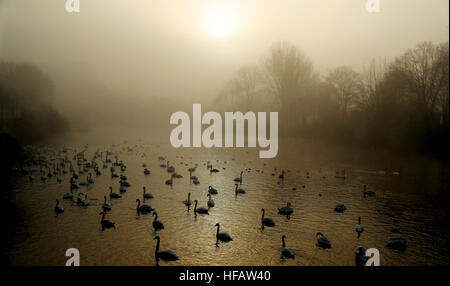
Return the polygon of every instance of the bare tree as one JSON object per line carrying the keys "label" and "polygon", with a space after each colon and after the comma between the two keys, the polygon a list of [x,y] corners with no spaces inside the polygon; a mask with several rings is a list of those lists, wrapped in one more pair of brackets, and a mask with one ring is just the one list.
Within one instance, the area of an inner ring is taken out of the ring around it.
{"label": "bare tree", "polygon": [[347,114],[349,107],[358,103],[360,98],[363,93],[363,83],[360,75],[354,70],[347,66],[342,66],[330,71],[326,78],[326,82],[332,87],[334,93],[335,93],[337,102],[345,116]]}
{"label": "bare tree", "polygon": [[395,63],[395,67],[406,74],[411,92],[414,97],[415,105],[422,114],[428,125],[435,115],[437,105],[439,101],[445,101],[445,95],[448,99],[448,78],[448,44],[436,45],[430,42],[424,42],[419,44],[416,48],[409,50],[402,56],[397,59]]}
{"label": "bare tree", "polygon": [[261,88],[260,84],[261,80],[260,73],[256,66],[248,66],[242,68],[238,70],[236,76],[230,81],[229,85],[232,98],[233,108],[235,109],[239,109],[243,111],[247,111],[251,109],[253,103]]}
{"label": "bare tree", "polygon": [[286,42],[278,42],[273,45],[266,56],[262,58],[261,69],[264,82],[269,93],[273,95],[275,101],[279,106],[282,112],[281,117],[284,117],[284,126],[290,127],[299,121],[300,116],[296,111],[299,99],[307,94],[310,90],[310,85],[314,78],[313,67],[309,59],[295,46]]}

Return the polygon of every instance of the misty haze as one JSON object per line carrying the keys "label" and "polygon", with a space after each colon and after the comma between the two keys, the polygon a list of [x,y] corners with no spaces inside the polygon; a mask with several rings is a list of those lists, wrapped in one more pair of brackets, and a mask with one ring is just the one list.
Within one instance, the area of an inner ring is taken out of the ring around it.
{"label": "misty haze", "polygon": [[[0,0],[0,135],[2,216],[6,224],[2,242],[2,263],[8,265],[66,265],[65,250],[77,247],[84,265],[363,265],[367,259],[362,250],[378,248],[382,266],[448,265],[448,224],[449,24],[449,1],[381,0],[379,13],[368,13],[365,0],[280,0],[158,0],[152,1],[80,0],[80,12],[67,13],[64,1]],[[242,130],[237,119],[233,128],[243,132],[230,135],[226,112],[240,112],[249,116]],[[194,113],[195,104],[201,104],[201,115],[212,111],[206,118]],[[260,112],[266,115],[265,126],[260,121]],[[275,128],[271,113],[278,114]]]}

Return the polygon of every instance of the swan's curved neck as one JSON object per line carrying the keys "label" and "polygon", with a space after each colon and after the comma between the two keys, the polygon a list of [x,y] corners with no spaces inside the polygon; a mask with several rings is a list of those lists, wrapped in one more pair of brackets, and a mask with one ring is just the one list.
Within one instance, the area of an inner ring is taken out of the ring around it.
{"label": "swan's curved neck", "polygon": [[156,213],[154,213],[154,218],[155,216],[154,221],[156,221],[158,217],[158,214]]}
{"label": "swan's curved neck", "polygon": [[101,222],[104,221],[105,214],[103,213],[102,212],[102,217]]}
{"label": "swan's curved neck", "polygon": [[137,206],[138,210],[139,208],[141,203],[140,200],[137,200],[138,205]]}
{"label": "swan's curved neck", "polygon": [[219,234],[220,226],[219,224],[215,226],[217,226],[217,232],[216,236],[220,235]]}
{"label": "swan's curved neck", "polygon": [[266,210],[262,210],[262,219],[260,220],[263,220],[264,219],[265,211]]}
{"label": "swan's curved neck", "polygon": [[194,210],[195,213],[197,206],[197,203],[199,202],[195,201]]}
{"label": "swan's curved neck", "polygon": [[285,237],[282,237],[282,247],[285,248]]}
{"label": "swan's curved neck", "polygon": [[157,243],[155,251],[155,252],[156,257],[159,253],[160,242],[160,238],[158,236],[157,241]]}

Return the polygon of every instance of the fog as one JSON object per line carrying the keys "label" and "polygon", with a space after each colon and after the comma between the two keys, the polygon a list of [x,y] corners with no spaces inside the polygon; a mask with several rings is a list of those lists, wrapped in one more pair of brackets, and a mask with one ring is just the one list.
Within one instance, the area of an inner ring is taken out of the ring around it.
{"label": "fog", "polygon": [[[276,1],[266,0],[248,1],[164,0],[146,1],[142,0],[126,1],[111,0],[81,1],[81,13],[66,13],[64,1],[6,1],[0,1],[0,60],[35,64],[53,81],[54,89],[52,104],[70,120],[73,129],[82,129],[104,121],[113,126],[119,124],[153,126],[150,120],[169,120],[171,112],[183,107],[189,112],[194,102],[212,103],[241,66],[257,64],[276,41],[287,41],[301,50],[312,63],[316,74],[323,78],[329,70],[344,65],[349,66],[359,72],[374,59],[393,59],[420,42],[427,41],[439,43],[448,41],[448,1],[410,1],[381,1],[381,13],[368,13],[365,9],[365,0],[337,1],[292,0]],[[217,15],[226,15],[230,32],[224,37],[217,37],[211,33],[211,20]],[[147,110],[153,117],[142,116]]]}

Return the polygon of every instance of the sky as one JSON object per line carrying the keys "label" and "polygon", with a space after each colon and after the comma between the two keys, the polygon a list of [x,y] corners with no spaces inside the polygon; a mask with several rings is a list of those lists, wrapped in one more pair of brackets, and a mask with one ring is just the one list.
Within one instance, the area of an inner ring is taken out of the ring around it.
{"label": "sky", "polygon": [[311,60],[317,72],[324,74],[331,69],[345,64],[360,70],[373,59],[392,59],[422,41],[448,42],[449,0],[380,0],[380,13],[367,13],[365,0],[143,0],[80,0],[80,13],[66,13],[64,0],[0,0],[0,59],[21,62],[33,62],[55,77],[65,74],[93,79],[110,88],[129,90],[139,94],[190,98],[215,96],[231,78],[236,70],[243,66],[257,64],[275,41],[288,41],[300,48]]}

